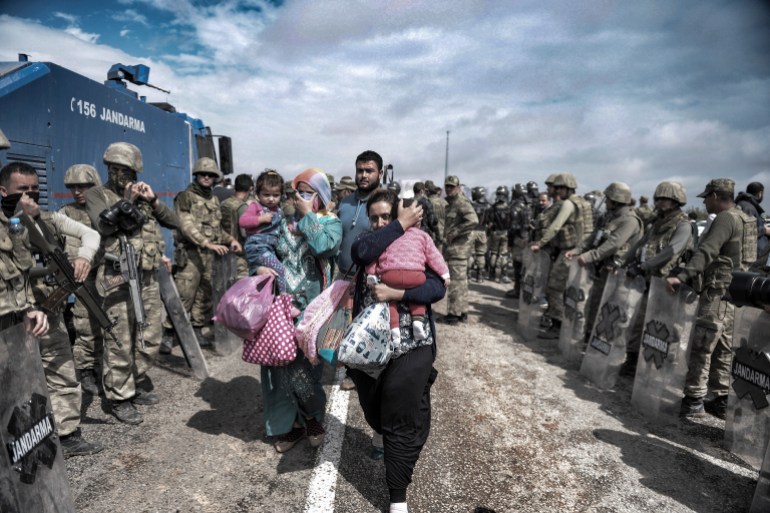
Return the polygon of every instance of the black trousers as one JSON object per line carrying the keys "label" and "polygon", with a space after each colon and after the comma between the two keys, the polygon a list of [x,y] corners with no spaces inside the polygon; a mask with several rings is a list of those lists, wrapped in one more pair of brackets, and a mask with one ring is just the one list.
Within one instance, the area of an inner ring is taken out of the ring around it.
{"label": "black trousers", "polygon": [[368,424],[378,433],[383,435],[386,482],[389,489],[391,502],[404,502],[406,498],[406,489],[412,479],[413,470],[429,434],[431,419],[430,389],[438,374],[433,367],[434,354],[432,346],[425,346],[413,350],[391,361],[376,380],[361,371],[348,369],[348,374],[356,385],[360,404]]}

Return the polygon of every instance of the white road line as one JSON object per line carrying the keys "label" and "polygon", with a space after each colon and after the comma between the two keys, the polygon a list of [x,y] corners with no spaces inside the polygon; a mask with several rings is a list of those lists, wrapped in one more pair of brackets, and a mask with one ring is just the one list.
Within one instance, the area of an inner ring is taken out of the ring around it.
{"label": "white road line", "polygon": [[340,368],[337,373],[326,415],[326,419],[336,418],[337,422],[326,422],[326,433],[323,446],[319,455],[309,484],[304,513],[328,513],[334,510],[334,505],[336,489],[337,473],[345,431],[350,393],[340,389],[340,385],[345,375],[345,368]]}

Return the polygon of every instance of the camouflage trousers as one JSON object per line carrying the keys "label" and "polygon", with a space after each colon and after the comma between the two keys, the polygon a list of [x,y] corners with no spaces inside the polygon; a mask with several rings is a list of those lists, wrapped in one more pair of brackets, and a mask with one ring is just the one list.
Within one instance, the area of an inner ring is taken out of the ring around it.
{"label": "camouflage trousers", "polygon": [[123,285],[105,298],[104,306],[109,318],[118,320],[113,330],[123,346],[119,348],[109,335],[104,337],[103,369],[103,381],[105,396],[111,400],[127,400],[135,396],[137,387],[149,387],[145,377],[158,355],[162,333],[161,317],[163,312],[156,271],[142,271],[142,286],[141,291],[147,322],[142,334],[143,341],[138,340],[134,311],[127,285]]}
{"label": "camouflage trousers", "polygon": [[[184,268],[178,269],[174,276],[174,280],[178,290],[180,298],[194,328],[199,328],[210,324],[212,315],[212,277],[213,255],[211,251],[203,249],[188,249],[188,260]],[[169,323],[166,327],[171,327]]]}
{"label": "camouflage trousers", "polygon": [[447,310],[448,315],[459,316],[468,311],[468,303],[467,299],[468,293],[468,260],[464,259],[448,259],[447,264],[449,269],[451,281],[447,293],[447,299],[448,303]]}
{"label": "camouflage trousers", "polygon": [[492,232],[490,239],[490,270],[494,272],[496,277],[501,278],[507,264],[508,248],[508,233],[504,230],[496,230]]}
{"label": "camouflage trousers", "polygon": [[549,273],[546,294],[546,298],[548,303],[548,307],[544,315],[552,320],[561,322],[564,316],[564,293],[566,288],[569,272],[569,267],[564,255],[568,250],[565,249],[560,251],[557,257],[552,263]]}
{"label": "camouflage trousers", "polygon": [[487,239],[487,235],[485,231],[481,230],[474,230],[470,233],[468,241],[471,249],[471,255],[467,263],[467,268],[471,269],[477,268],[483,271],[486,267]]}
{"label": "camouflage trousers", "polygon": [[[81,300],[76,299],[72,306],[72,310],[73,322],[76,334],[74,343],[72,350],[76,368],[80,370],[85,369],[94,369],[102,351],[102,334],[101,329],[91,316]],[[93,287],[95,274],[89,277],[86,283]]]}
{"label": "camouflage trousers", "polygon": [[81,395],[81,387],[77,379],[70,341],[62,313],[48,314],[49,330],[47,334],[39,339],[39,345],[47,387],[50,397],[59,436],[63,436],[73,433],[78,427],[80,423]]}
{"label": "camouflage trousers", "polygon": [[236,261],[236,265],[237,279],[249,276],[249,267],[248,262],[244,256],[240,254],[235,254]]}
{"label": "camouflage trousers", "polygon": [[685,383],[684,395],[694,398],[705,398],[709,389],[718,396],[727,395],[729,390],[732,355],[732,339],[734,316],[734,306],[721,298],[726,290],[719,288],[709,288],[700,295],[696,319],[691,340],[691,351]]}

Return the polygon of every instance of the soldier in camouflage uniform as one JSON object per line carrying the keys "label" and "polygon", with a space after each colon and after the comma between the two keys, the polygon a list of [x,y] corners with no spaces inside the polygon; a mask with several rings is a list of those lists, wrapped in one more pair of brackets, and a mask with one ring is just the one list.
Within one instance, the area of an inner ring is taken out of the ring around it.
{"label": "soldier in camouflage uniform", "polygon": [[607,214],[604,218],[604,223],[595,229],[591,236],[573,250],[567,251],[564,256],[568,261],[576,257],[580,266],[593,265],[595,278],[593,289],[586,308],[585,323],[586,334],[590,334],[594,320],[610,270],[616,268],[615,257],[619,255],[623,255],[642,238],[643,232],[642,221],[629,206],[632,196],[631,189],[627,184],[620,182],[613,182],[605,189],[604,194],[606,200]]}
{"label": "soldier in camouflage uniform", "polygon": [[496,200],[490,211],[488,226],[490,230],[490,278],[502,281],[504,277],[508,255],[508,247],[509,243],[508,234],[511,224],[511,210],[508,201],[508,190],[506,186],[499,186],[496,191]]}
{"label": "soldier in camouflage uniform", "polygon": [[[81,388],[77,378],[69,339],[61,309],[62,305],[52,305],[46,316],[47,334],[38,333],[40,353],[57,429],[62,445],[65,457],[92,454],[103,450],[102,446],[83,440],[80,435]],[[0,171],[0,193],[3,197],[2,206],[4,215],[3,225],[7,227],[7,218],[20,210],[40,225],[60,243],[65,236],[78,238],[82,242],[72,263],[75,279],[81,283],[87,278],[95,254],[99,247],[99,236],[95,231],[60,214],[40,210],[37,202],[39,198],[39,180],[35,169],[26,163],[11,162]],[[22,248],[19,241],[6,238],[0,245],[6,247],[5,251],[12,249],[12,258],[10,253],[4,254],[2,261],[5,273],[12,276],[11,281],[26,275],[18,272],[29,270],[35,260],[29,252],[29,241],[25,240]],[[42,304],[55,290],[47,281],[43,273],[29,280],[33,297],[36,304]],[[22,301],[18,293],[27,293],[27,289],[17,282],[15,290],[17,294],[10,305],[19,306]]]}
{"label": "soldier in camouflage uniform", "polygon": [[667,278],[667,287],[672,294],[675,287],[681,283],[693,283],[700,278],[694,288],[701,291],[699,300],[695,325],[691,339],[691,351],[680,414],[687,417],[698,417],[704,414],[704,398],[710,388],[715,397],[706,410],[724,419],[730,382],[734,306],[722,298],[731,282],[733,270],[747,270],[756,258],[756,243],[757,237],[756,220],[736,207],[734,200],[734,181],[728,178],[712,179],[699,196],[703,198],[707,213],[716,215],[709,229],[702,237],[692,257],[683,270],[674,276]]}
{"label": "soldier in camouflage uniform", "polygon": [[[102,350],[102,335],[101,328],[92,318],[82,301],[76,298],[71,307],[72,320],[75,332],[75,338],[72,350],[76,369],[79,375],[82,390],[92,395],[98,394],[97,379],[101,381],[101,375],[97,373],[96,364]],[[95,168],[86,164],[76,164],[67,169],[64,178],[64,184],[72,193],[74,201],[63,206],[58,212],[90,228],[92,225],[86,209],[86,193],[90,188],[102,185],[101,180]],[[78,237],[65,237],[65,251],[71,260],[77,258],[81,242]],[[96,272],[100,257],[92,262],[92,268],[86,281],[92,289],[95,285]]]}
{"label": "soldier in camouflage uniform", "polygon": [[486,191],[485,187],[474,187],[472,190],[472,204],[478,220],[478,222],[471,233],[469,242],[472,248],[471,255],[468,262],[469,276],[475,271],[475,281],[479,282],[483,281],[482,274],[486,272],[486,256],[488,245],[487,231],[489,219],[489,214],[491,207],[486,198]]}
{"label": "soldier in camouflage uniform", "polygon": [[435,241],[436,245],[439,250],[442,250],[444,243],[445,225],[446,217],[447,201],[441,197],[441,189],[436,186],[431,180],[427,180],[425,183],[426,192],[433,208],[433,213],[436,220],[436,227],[437,233]]}
{"label": "soldier in camouflage uniform", "polygon": [[470,241],[471,232],[478,223],[478,218],[470,201],[463,195],[459,178],[455,176],[448,176],[445,182],[445,188],[448,205],[446,213],[445,238],[445,245],[443,254],[449,268],[451,281],[447,295],[448,299],[447,315],[438,320],[451,325],[467,321],[467,282],[468,262],[472,249]]}
{"label": "soldier in camouflage uniform", "polygon": [[243,248],[236,238],[221,229],[221,211],[219,201],[212,193],[213,184],[222,176],[215,161],[207,156],[196,160],[193,170],[194,181],[183,191],[178,194],[174,201],[176,213],[179,219],[179,227],[176,234],[175,262],[178,270],[174,276],[181,300],[189,316],[194,330],[201,346],[208,346],[212,343],[203,337],[202,328],[211,323],[212,307],[212,269],[214,253],[225,256],[230,250],[236,253],[243,253]]}
{"label": "soldier in camouflage uniform", "polygon": [[571,173],[557,174],[553,181],[553,187],[561,202],[558,213],[545,230],[540,239],[529,247],[536,252],[546,247],[552,247],[557,254],[553,261],[549,274],[546,295],[548,307],[540,324],[548,329],[540,336],[546,338],[558,338],[564,309],[563,296],[568,276],[568,267],[565,254],[584,242],[589,237],[593,230],[593,216],[590,206],[583,197],[576,194],[577,183],[575,177]]}
{"label": "soldier in camouflage uniform", "polygon": [[649,293],[649,288],[652,277],[667,277],[670,271],[682,263],[686,254],[693,246],[692,232],[688,216],[681,209],[687,202],[686,192],[680,183],[664,181],[657,185],[654,195],[655,210],[643,238],[631,248],[620,260],[620,266],[625,268],[628,276],[644,275],[647,286],[642,301],[632,325],[627,347],[626,359],[620,370],[620,375],[633,376],[636,370],[638,355],[644,328],[644,320]]}
{"label": "soldier in camouflage uniform", "polygon": [[[122,344],[121,348],[108,337],[104,337],[102,382],[106,398],[110,401],[112,414],[122,422],[134,425],[143,422],[143,417],[134,405],[153,405],[159,402],[147,373],[157,357],[162,333],[161,319],[163,310],[156,271],[164,264],[170,270],[170,260],[164,255],[165,243],[160,226],[172,229],[178,227],[178,219],[175,213],[156,196],[149,184],[136,180],[143,169],[142,151],[131,143],[117,142],[108,146],[103,157],[108,173],[108,181],[104,185],[91,188],[87,193],[87,210],[93,226],[102,236],[101,247],[112,258],[105,257],[97,272],[96,290],[104,299],[104,307],[110,319],[117,320],[113,331]],[[141,287],[141,293],[147,324],[143,330],[137,329],[134,309],[128,286],[112,259],[122,254],[119,236],[125,236],[135,250]],[[115,222],[103,214],[122,212]]]}
{"label": "soldier in camouflage uniform", "polygon": [[524,250],[530,242],[530,227],[532,219],[532,209],[527,199],[521,184],[516,184],[514,187],[512,201],[510,205],[510,215],[509,236],[512,243],[513,271],[514,288],[509,294],[518,298],[522,276],[522,258]]}
{"label": "soldier in camouflage uniform", "polygon": [[[254,189],[254,182],[251,176],[247,174],[241,174],[236,177],[234,188],[235,194],[221,203],[221,224],[222,230],[238,241],[243,246],[245,242],[245,234],[239,227],[239,220],[247,208]],[[235,255],[238,279],[248,275],[248,263],[243,253]]]}
{"label": "soldier in camouflage uniform", "polygon": [[653,210],[649,205],[649,200],[647,196],[643,195],[639,197],[639,207],[636,208],[636,212],[638,216],[642,221],[645,227],[653,220],[654,215]]}

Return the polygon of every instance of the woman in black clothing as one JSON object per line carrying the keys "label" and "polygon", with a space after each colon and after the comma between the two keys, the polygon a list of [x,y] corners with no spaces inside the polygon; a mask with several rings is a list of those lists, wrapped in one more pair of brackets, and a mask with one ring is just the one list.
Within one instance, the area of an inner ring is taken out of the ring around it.
{"label": "woman in black clothing", "polygon": [[[444,297],[445,289],[440,277],[428,269],[425,284],[409,290],[397,290],[382,284],[366,287],[364,274],[359,273],[354,308],[354,316],[365,306],[375,301],[400,301],[398,309],[403,347],[409,347],[408,351],[396,357],[392,357],[384,371],[375,379],[360,371],[348,368],[348,374],[356,384],[359,400],[367,422],[375,432],[373,454],[376,454],[378,438],[382,440],[387,483],[390,496],[390,513],[407,513],[406,493],[416,462],[429,434],[431,417],[430,389],[437,375],[433,365],[436,356],[435,325],[430,305]],[[373,231],[361,234],[352,247],[352,260],[361,269],[379,257],[382,252],[408,228],[420,222],[422,210],[419,206],[404,207],[398,204],[398,199],[391,191],[379,190],[373,194],[367,203],[367,211]],[[417,342],[413,340],[408,303],[425,303],[431,332],[427,340]]]}

